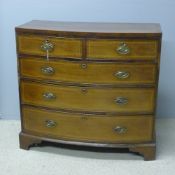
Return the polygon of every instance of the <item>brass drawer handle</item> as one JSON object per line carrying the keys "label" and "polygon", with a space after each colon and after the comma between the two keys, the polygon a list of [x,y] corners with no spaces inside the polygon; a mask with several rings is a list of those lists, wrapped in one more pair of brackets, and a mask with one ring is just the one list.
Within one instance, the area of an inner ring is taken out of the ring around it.
{"label": "brass drawer handle", "polygon": [[53,70],[55,69],[49,66],[45,66],[47,67],[43,67],[42,66],[41,71],[44,75],[53,75],[55,71]]}
{"label": "brass drawer handle", "polygon": [[115,73],[115,76],[119,79],[125,79],[129,77],[130,73],[125,71],[119,71]]}
{"label": "brass drawer handle", "polygon": [[52,43],[47,40],[46,40],[42,43],[41,48],[42,50],[46,52],[46,59],[49,60],[49,52],[50,52],[54,49],[54,45]]}
{"label": "brass drawer handle", "polygon": [[115,100],[116,104],[120,105],[124,105],[128,103],[128,99],[124,97],[117,97]]}
{"label": "brass drawer handle", "polygon": [[127,45],[127,44],[123,42],[122,43],[121,42],[116,50],[117,52],[118,53],[122,55],[126,55],[130,53],[130,49]]}
{"label": "brass drawer handle", "polygon": [[41,48],[43,51],[52,51],[54,49],[54,45],[50,42],[48,41],[50,40],[46,40],[42,43]]}
{"label": "brass drawer handle", "polygon": [[44,99],[47,100],[52,100],[56,99],[56,95],[50,92],[47,92],[43,94]]}
{"label": "brass drawer handle", "polygon": [[57,123],[55,121],[51,120],[46,120],[45,123],[46,127],[51,128],[52,128],[56,127]]}
{"label": "brass drawer handle", "polygon": [[127,128],[122,126],[116,126],[114,129],[115,132],[119,134],[123,134],[127,132]]}

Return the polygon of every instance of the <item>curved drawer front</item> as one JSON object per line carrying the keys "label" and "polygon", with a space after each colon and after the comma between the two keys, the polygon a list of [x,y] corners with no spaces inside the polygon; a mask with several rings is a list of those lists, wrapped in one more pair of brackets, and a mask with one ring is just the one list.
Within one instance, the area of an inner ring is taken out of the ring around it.
{"label": "curved drawer front", "polygon": [[100,63],[96,62],[96,63],[91,62],[86,64],[82,62],[57,61],[47,61],[34,59],[20,58],[21,76],[25,77],[42,79],[49,80],[63,81],[75,83],[80,83],[103,84],[147,84],[145,83],[151,84],[155,83],[156,73],[156,65],[150,64],[128,64],[106,63]]}
{"label": "curved drawer front", "polygon": [[87,43],[87,56],[88,58],[107,59],[129,60],[151,60],[156,59],[158,51],[158,44],[156,40],[111,40],[97,39],[95,40],[89,40]]}
{"label": "curved drawer front", "polygon": [[77,114],[60,113],[56,112],[51,112],[44,110],[39,110],[37,109],[24,107],[22,110],[24,131],[30,133],[44,137],[78,141],[100,142],[115,143],[130,143],[152,141],[153,120],[152,116],[123,116],[119,117],[109,116],[98,116],[92,115],[88,116]]}
{"label": "curved drawer front", "polygon": [[125,113],[132,112],[147,112],[152,113],[154,109],[154,92],[154,88],[87,88],[72,86],[62,86],[46,85],[42,85],[38,83],[22,82],[21,85],[22,99],[22,103],[43,106],[53,108],[58,108],[74,110],[87,111],[121,112]]}
{"label": "curved drawer front", "polygon": [[48,50],[48,56],[53,57],[64,57],[77,58],[81,58],[82,56],[82,40],[74,38],[63,38],[45,37],[25,35],[19,35],[17,39],[18,43],[18,49],[20,54],[38,55],[41,56],[47,56],[47,48]]}

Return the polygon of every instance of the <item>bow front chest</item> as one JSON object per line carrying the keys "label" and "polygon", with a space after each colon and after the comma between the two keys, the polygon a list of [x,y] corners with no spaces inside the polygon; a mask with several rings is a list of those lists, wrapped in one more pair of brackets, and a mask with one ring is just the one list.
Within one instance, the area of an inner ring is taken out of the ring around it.
{"label": "bow front chest", "polygon": [[36,21],[32,21],[16,28],[17,51],[18,61],[20,102],[22,130],[20,134],[20,147],[26,149],[43,141],[55,142],[65,144],[100,147],[127,148],[132,152],[136,152],[144,156],[144,160],[151,160],[155,158],[155,116],[160,54],[161,44],[161,32],[159,24],[138,24],[116,23],[95,23]]}

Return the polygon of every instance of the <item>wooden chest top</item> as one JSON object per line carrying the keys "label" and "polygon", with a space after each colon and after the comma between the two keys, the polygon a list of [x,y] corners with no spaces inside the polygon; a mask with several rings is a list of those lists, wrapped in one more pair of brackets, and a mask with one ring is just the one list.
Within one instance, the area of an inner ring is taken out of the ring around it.
{"label": "wooden chest top", "polygon": [[44,21],[34,20],[32,21],[17,27],[16,31],[26,32],[24,31],[36,33],[40,33],[44,32],[45,34],[48,33],[53,33],[51,34],[58,33],[69,33],[82,35],[90,35],[94,33],[96,33],[97,36],[110,34],[115,37],[115,36],[142,37],[144,36],[151,37],[161,36],[161,29],[159,24],[153,23],[111,23],[81,22],[64,22],[48,21]]}

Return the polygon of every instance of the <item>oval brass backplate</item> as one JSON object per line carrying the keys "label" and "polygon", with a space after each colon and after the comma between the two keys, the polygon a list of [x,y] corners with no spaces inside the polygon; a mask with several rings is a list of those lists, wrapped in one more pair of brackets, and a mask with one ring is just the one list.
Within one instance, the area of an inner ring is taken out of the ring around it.
{"label": "oval brass backplate", "polygon": [[55,71],[53,67],[49,66],[44,66],[40,68],[42,69],[41,70],[42,74],[47,75],[53,75]]}
{"label": "oval brass backplate", "polygon": [[53,120],[46,120],[45,123],[46,127],[51,128],[52,128],[56,127],[57,123]]}
{"label": "oval brass backplate", "polygon": [[130,53],[130,49],[126,43],[122,42],[121,42],[116,50],[118,54],[125,55],[126,55]]}
{"label": "oval brass backplate", "polygon": [[129,72],[123,71],[117,71],[115,74],[115,76],[119,79],[127,79],[129,76],[130,75]]}
{"label": "oval brass backplate", "polygon": [[119,134],[123,134],[127,132],[127,128],[122,126],[116,126],[114,129],[115,132]]}

